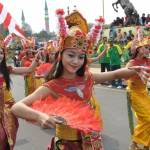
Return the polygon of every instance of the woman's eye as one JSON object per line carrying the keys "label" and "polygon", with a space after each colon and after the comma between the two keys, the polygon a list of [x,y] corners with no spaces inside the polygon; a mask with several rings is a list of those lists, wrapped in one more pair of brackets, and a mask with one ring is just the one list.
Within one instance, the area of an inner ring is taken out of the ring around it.
{"label": "woman's eye", "polygon": [[145,46],[146,49],[150,49],[150,47],[149,46]]}
{"label": "woman's eye", "polygon": [[68,56],[72,58],[73,57],[75,56],[72,54],[68,54]]}
{"label": "woman's eye", "polygon": [[85,58],[85,55],[82,55],[78,58],[83,59]]}

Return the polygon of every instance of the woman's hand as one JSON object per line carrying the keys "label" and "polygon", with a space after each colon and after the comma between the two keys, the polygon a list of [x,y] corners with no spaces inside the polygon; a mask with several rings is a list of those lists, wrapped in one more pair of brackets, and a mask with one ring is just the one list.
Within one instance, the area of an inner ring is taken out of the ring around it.
{"label": "woman's hand", "polygon": [[142,66],[134,66],[127,68],[134,71],[136,71],[136,72],[144,83],[145,85],[147,82],[147,81],[150,77],[150,67]]}
{"label": "woman's hand", "polygon": [[38,121],[42,128],[55,128],[56,124],[60,124],[64,123],[64,120],[60,118],[55,116],[51,116],[43,113],[40,113],[39,116]]}
{"label": "woman's hand", "polygon": [[35,56],[35,60],[38,62],[41,58],[41,52],[42,51],[38,50]]}

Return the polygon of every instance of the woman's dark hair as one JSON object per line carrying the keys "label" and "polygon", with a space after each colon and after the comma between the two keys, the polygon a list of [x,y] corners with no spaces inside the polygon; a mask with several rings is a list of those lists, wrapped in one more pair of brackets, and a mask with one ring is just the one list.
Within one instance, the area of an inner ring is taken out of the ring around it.
{"label": "woman's dark hair", "polygon": [[46,54],[45,58],[45,62],[48,63],[50,62],[49,55],[50,54]]}
{"label": "woman's dark hair", "polygon": [[[10,87],[10,83],[11,79],[10,81],[10,75],[9,70],[6,64],[6,62],[5,53],[4,53],[4,57],[1,63],[0,64],[0,71],[2,74],[5,80],[6,84],[6,87],[9,91]],[[4,52],[4,50],[2,51]]]}
{"label": "woman's dark hair", "polygon": [[135,59],[137,56],[139,52],[137,49],[136,49],[134,53],[132,53],[134,54],[130,53],[131,57],[131,59]]}
{"label": "woman's dark hair", "polygon": [[131,60],[132,59],[136,58],[139,52],[139,48],[140,48],[139,46],[131,56]]}
{"label": "woman's dark hair", "polygon": [[[55,79],[61,76],[63,72],[63,67],[62,60],[58,62],[58,61],[55,62],[50,72],[46,78],[47,82],[49,80]],[[84,76],[85,71],[87,63],[87,56],[85,56],[84,62],[82,66],[76,73],[78,76]],[[55,55],[55,60],[58,60],[58,57],[59,53],[58,51]],[[61,54],[62,56],[63,51]]]}

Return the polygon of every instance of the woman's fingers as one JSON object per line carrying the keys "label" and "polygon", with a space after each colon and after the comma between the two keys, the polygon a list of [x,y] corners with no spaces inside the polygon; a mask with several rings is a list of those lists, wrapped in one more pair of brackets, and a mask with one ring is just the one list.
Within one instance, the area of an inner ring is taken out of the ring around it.
{"label": "woman's fingers", "polygon": [[142,70],[149,71],[150,71],[150,68],[145,66],[131,66],[133,67],[128,67],[128,69],[137,71],[138,72]]}
{"label": "woman's fingers", "polygon": [[142,81],[146,84],[148,79],[150,78],[150,74],[143,70],[140,72],[138,72],[138,74]]}
{"label": "woman's fingers", "polygon": [[47,119],[41,123],[41,126],[44,128],[55,128],[56,126],[56,124],[65,124],[66,121],[64,121],[66,120],[61,117],[53,116],[49,116],[48,119]]}
{"label": "woman's fingers", "polygon": [[54,116],[55,123],[60,124],[67,124],[67,121],[63,118],[59,116]]}
{"label": "woman's fingers", "polygon": [[147,81],[150,77],[150,67],[144,66],[134,66],[127,68],[134,71],[136,71],[136,72],[144,83],[145,85],[147,82]]}
{"label": "woman's fingers", "polygon": [[44,128],[55,128],[56,124],[54,120],[50,117],[49,118],[41,123],[41,126]]}

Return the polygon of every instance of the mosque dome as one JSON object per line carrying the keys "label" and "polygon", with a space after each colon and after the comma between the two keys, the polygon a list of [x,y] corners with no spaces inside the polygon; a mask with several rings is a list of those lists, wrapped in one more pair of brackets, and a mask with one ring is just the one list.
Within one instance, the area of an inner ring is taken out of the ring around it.
{"label": "mosque dome", "polygon": [[32,29],[30,25],[26,23],[25,22],[22,26],[22,28],[25,33],[25,34],[30,35],[32,34]]}

